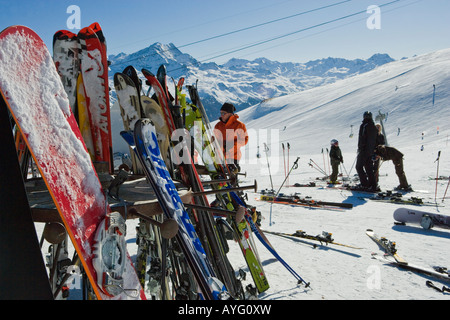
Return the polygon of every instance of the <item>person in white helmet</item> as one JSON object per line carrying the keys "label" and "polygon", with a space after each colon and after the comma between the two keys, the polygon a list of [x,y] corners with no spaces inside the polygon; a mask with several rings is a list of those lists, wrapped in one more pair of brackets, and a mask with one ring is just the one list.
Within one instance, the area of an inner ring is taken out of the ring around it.
{"label": "person in white helmet", "polygon": [[331,139],[331,147],[329,157],[330,155],[330,161],[332,169],[332,172],[330,176],[330,183],[332,184],[336,184],[339,171],[339,167],[342,162],[343,164],[343,158],[342,153],[339,146],[339,142],[337,140],[333,139],[332,141]]}

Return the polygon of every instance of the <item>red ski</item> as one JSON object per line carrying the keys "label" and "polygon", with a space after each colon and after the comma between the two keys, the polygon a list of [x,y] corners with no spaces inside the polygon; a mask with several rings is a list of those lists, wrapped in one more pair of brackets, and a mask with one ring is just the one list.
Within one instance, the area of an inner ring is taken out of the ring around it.
{"label": "red ski", "polygon": [[[34,159],[45,182],[96,295],[100,299],[118,299],[139,298],[146,299],[142,289],[130,258],[124,247],[124,224],[120,217],[111,212],[97,175],[70,107],[68,98],[47,47],[35,32],[24,26],[12,26],[0,33],[0,92],[23,136],[24,140]],[[115,257],[108,261],[107,256]],[[106,240],[110,246],[109,251]]]}
{"label": "red ski", "polygon": [[90,26],[82,29],[78,34],[78,39],[81,45],[81,71],[85,85],[86,99],[95,151],[95,161],[104,163],[108,165],[109,172],[113,173],[113,161],[112,142],[108,77],[108,68],[106,48],[106,43],[100,27],[97,22]]}

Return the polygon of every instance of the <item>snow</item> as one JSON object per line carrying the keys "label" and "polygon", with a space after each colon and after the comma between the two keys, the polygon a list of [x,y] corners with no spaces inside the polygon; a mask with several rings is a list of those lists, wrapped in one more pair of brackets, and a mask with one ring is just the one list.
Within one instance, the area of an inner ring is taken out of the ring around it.
{"label": "snow", "polygon": [[[352,165],[356,156],[357,134],[364,111],[368,110],[377,115],[378,111],[389,114],[385,122],[388,142],[405,154],[404,164],[407,178],[414,189],[428,191],[428,193],[413,193],[406,195],[423,197],[427,201],[433,201],[437,189],[437,202],[441,204],[447,181],[428,180],[436,175],[439,164],[439,175],[449,176],[450,156],[448,150],[450,88],[450,49],[387,64],[366,73],[292,95],[267,100],[240,113],[240,117],[251,132],[251,142],[246,149],[242,168],[248,175],[242,178],[241,185],[251,184],[254,179],[258,179],[258,189],[271,188],[266,159],[262,146],[265,141],[270,147],[269,159],[274,187],[278,189],[285,178],[281,143],[290,143],[290,165],[299,156],[299,167],[291,173],[289,183],[307,183],[322,175],[307,164],[312,158],[329,172],[327,162],[322,151],[328,149],[330,139],[339,139],[345,162],[344,175],[354,176],[355,171]],[[302,300],[443,299],[448,297],[425,286],[426,276],[392,267],[371,258],[371,252],[382,252],[364,233],[369,228],[383,236],[396,241],[399,255],[411,263],[426,267],[434,265],[448,267],[450,263],[450,251],[444,248],[450,238],[448,231],[437,229],[427,231],[415,226],[395,226],[392,214],[399,205],[374,202],[343,190],[324,188],[284,188],[280,191],[287,194],[298,192],[303,196],[310,196],[316,200],[354,203],[353,209],[343,211],[290,206],[260,202],[257,193],[248,192],[248,203],[257,207],[263,217],[262,230],[292,233],[299,229],[314,235],[324,231],[331,232],[336,242],[357,246],[360,250],[330,245],[314,248],[301,242],[266,234],[272,245],[280,255],[302,278],[311,283],[311,289],[298,285],[292,275],[256,240],[259,254],[271,288],[258,296],[263,300]],[[392,162],[385,162],[380,169],[380,188],[387,190],[399,185]],[[237,244],[230,241],[231,251],[228,256],[235,269],[248,270]],[[134,229],[139,221],[130,219],[127,223],[127,243],[130,254],[135,259],[136,250]],[[419,208],[443,214],[449,214],[447,207],[429,207]],[[435,103],[432,104],[433,84],[437,85]],[[258,144],[261,148],[261,159],[255,158]],[[438,151],[442,151],[439,163],[435,163]],[[355,137],[349,137],[352,124]],[[246,283],[252,283],[249,272]],[[37,224],[38,232],[44,226]],[[436,285],[440,280],[431,279]]]}

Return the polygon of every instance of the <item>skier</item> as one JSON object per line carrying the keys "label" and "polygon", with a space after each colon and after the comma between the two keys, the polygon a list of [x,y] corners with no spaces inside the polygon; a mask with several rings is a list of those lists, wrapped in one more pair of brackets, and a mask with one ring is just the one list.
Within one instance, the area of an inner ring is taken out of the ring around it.
{"label": "skier", "polygon": [[330,184],[334,184],[338,183],[337,179],[339,170],[339,165],[344,162],[343,159],[342,153],[339,147],[339,143],[337,140],[333,139],[331,142],[330,157],[332,170],[332,174],[330,176]]}
{"label": "skier", "polygon": [[396,173],[398,177],[400,185],[395,189],[399,190],[412,191],[411,187],[408,183],[404,172],[403,163],[403,154],[395,148],[382,145],[378,145],[375,150],[375,154],[383,160],[383,161],[392,160],[394,164]]}
{"label": "skier", "polygon": [[226,162],[231,170],[235,173],[239,172],[240,170],[239,162],[242,156],[240,149],[248,143],[248,133],[245,124],[238,120],[239,116],[235,113],[236,109],[232,103],[225,103],[220,110],[220,120],[216,125],[214,131],[215,136],[223,148],[223,152]]}
{"label": "skier", "polygon": [[372,112],[366,111],[363,116],[363,121],[360,127],[359,133],[357,161],[355,166],[360,180],[359,188],[372,192],[380,191],[375,178],[373,164],[373,159],[374,151],[376,147],[377,131],[372,116]]}
{"label": "skier", "polygon": [[[386,145],[385,138],[382,132],[382,128],[380,124],[376,124],[377,132],[378,130],[376,141],[376,146],[382,145]],[[375,180],[378,185],[379,178],[380,158],[378,157],[376,157],[374,161],[374,170]]]}

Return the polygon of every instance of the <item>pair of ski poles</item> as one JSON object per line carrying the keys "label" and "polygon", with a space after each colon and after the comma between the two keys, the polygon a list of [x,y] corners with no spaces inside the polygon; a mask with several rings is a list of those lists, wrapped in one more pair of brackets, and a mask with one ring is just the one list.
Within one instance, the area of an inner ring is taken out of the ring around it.
{"label": "pair of ski poles", "polygon": [[[439,151],[438,154],[437,158],[435,161],[436,164],[437,162],[437,171],[436,178],[435,195],[435,201],[437,204],[437,189],[439,178],[439,166],[441,151]],[[450,175],[449,177],[449,181],[446,188],[444,195],[442,199],[442,202],[446,201],[445,200],[446,195],[449,188],[450,182]]]}
{"label": "pair of ski poles", "polygon": [[271,202],[270,211],[269,225],[271,226],[272,224],[272,206],[274,202],[281,190],[288,178],[292,171],[298,168],[298,161],[301,159],[298,156],[290,170],[286,176],[283,182],[276,193],[273,198],[273,201]]}

